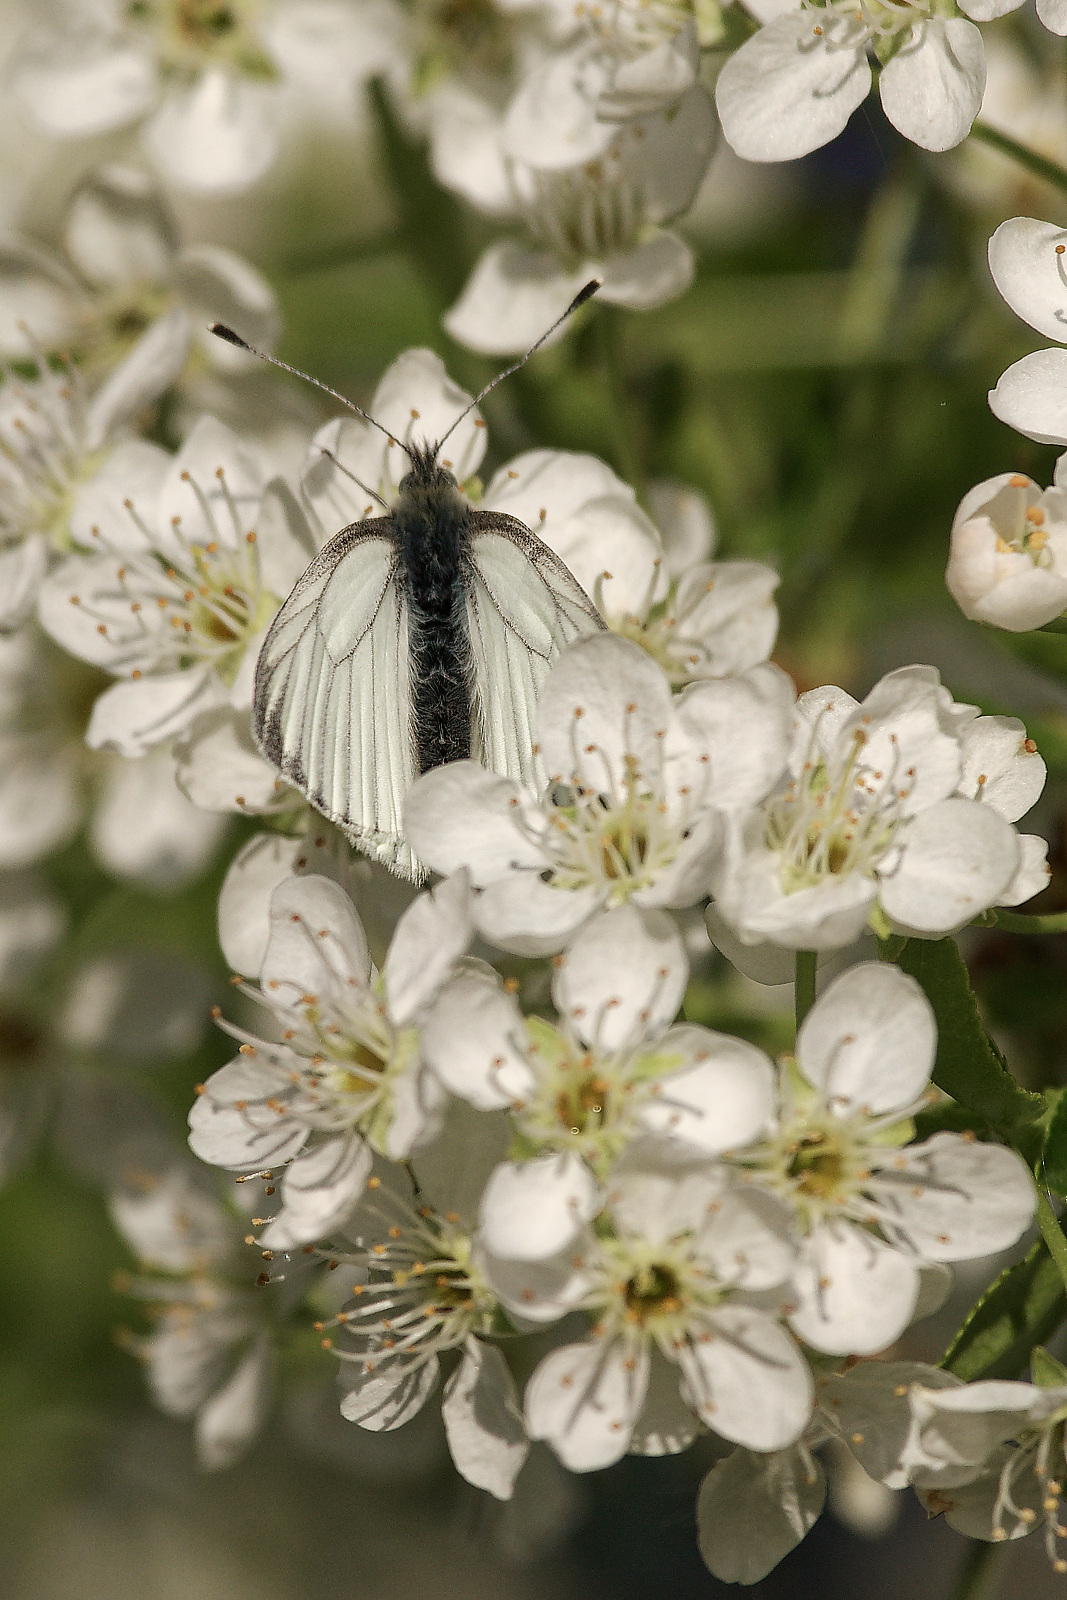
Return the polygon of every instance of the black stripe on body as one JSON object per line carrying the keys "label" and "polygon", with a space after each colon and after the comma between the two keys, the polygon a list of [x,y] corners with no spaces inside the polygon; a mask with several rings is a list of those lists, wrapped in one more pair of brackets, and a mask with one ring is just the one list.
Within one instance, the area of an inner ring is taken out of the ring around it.
{"label": "black stripe on body", "polygon": [[399,499],[394,508],[395,531],[408,605],[413,738],[417,769],[421,773],[448,762],[468,758],[471,752],[473,663],[466,613],[467,593],[465,573],[471,534],[469,508],[459,493],[454,476],[428,458],[418,458],[401,484]]}

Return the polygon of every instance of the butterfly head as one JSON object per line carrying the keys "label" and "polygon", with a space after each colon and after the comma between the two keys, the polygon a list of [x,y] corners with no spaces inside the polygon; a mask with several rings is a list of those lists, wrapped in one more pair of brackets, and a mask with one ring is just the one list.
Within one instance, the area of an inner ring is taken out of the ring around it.
{"label": "butterfly head", "polygon": [[426,445],[413,444],[405,446],[410,462],[410,469],[401,481],[399,487],[401,494],[414,490],[432,490],[436,488],[457,488],[457,480],[450,468],[437,460],[440,444]]}

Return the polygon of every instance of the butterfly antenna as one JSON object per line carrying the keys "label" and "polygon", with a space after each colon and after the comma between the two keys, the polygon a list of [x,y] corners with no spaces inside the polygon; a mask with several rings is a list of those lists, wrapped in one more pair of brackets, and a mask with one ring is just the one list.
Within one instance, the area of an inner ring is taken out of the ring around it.
{"label": "butterfly antenna", "polygon": [[439,451],[451,434],[471,411],[499,384],[522,367],[530,358],[571,315],[591,298],[602,285],[602,280],[593,279],[587,282],[564,311],[519,360],[493,378],[454,421],[435,448]]}
{"label": "butterfly antenna", "polygon": [[390,509],[385,499],[373,489],[364,483],[339,459],[335,453],[324,447],[320,447],[319,453],[330,460],[335,466],[362,490],[380,505],[386,512]]}
{"label": "butterfly antenna", "polygon": [[411,460],[411,450],[402,441],[397,439],[377,421],[347,397],[309,374],[251,345],[230,328],[220,323],[215,323],[209,326],[209,332],[236,347],[251,353],[260,359],[312,384],[338,401],[385,436],[391,445],[399,444]]}

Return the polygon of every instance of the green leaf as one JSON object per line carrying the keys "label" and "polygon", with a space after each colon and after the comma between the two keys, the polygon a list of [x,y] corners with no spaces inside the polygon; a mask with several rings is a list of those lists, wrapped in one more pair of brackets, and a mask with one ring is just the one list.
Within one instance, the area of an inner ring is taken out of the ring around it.
{"label": "green leaf", "polygon": [[1067,1292],[1042,1240],[1037,1242],[1022,1261],[1005,1270],[969,1313],[941,1361],[941,1366],[967,1382],[987,1378],[1016,1378],[1024,1373],[1036,1347],[1052,1336],[1067,1315]]}
{"label": "green leaf", "polygon": [[1032,1353],[1031,1360],[1031,1376],[1035,1385],[1048,1388],[1061,1387],[1067,1384],[1067,1368],[1055,1358],[1041,1345],[1036,1345]]}
{"label": "green leaf", "polygon": [[1060,1196],[1067,1196],[1067,1095],[1060,1094],[1051,1115],[1044,1145],[1042,1175],[1045,1186]]}
{"label": "green leaf", "polygon": [[985,1031],[964,962],[952,938],[937,940],[909,939],[896,963],[919,981],[934,1010],[938,1029],[938,1048],[932,1081],[959,1103],[987,1120],[994,1127],[1006,1132],[1019,1123],[1034,1120],[1044,1112],[1043,1098],[1018,1086],[998,1049]]}

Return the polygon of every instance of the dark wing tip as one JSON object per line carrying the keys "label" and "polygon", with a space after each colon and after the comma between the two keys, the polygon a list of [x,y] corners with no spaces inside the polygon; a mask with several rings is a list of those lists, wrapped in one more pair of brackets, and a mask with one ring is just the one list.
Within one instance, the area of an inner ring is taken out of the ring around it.
{"label": "dark wing tip", "polygon": [[220,323],[213,323],[208,330],[212,334],[241,349],[249,350],[250,346],[235,332],[227,326]]}

